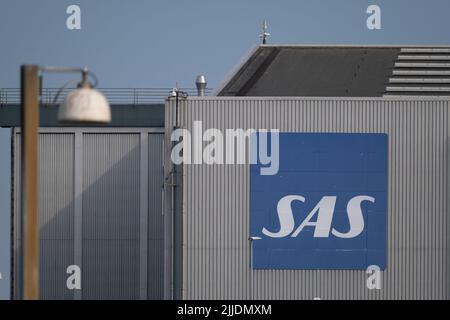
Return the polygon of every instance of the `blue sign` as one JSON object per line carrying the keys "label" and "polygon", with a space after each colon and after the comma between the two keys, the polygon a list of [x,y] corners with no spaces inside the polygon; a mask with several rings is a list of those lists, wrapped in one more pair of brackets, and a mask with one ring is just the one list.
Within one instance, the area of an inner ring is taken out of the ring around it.
{"label": "blue sign", "polygon": [[[388,136],[384,134],[297,133],[279,133],[279,169],[275,175],[261,175],[261,169],[265,166],[259,163],[250,165],[250,202],[252,249],[252,268],[257,269],[365,269],[371,265],[377,265],[381,270],[386,268],[387,224],[387,206]],[[256,138],[261,139],[260,132],[253,137],[253,144]]]}

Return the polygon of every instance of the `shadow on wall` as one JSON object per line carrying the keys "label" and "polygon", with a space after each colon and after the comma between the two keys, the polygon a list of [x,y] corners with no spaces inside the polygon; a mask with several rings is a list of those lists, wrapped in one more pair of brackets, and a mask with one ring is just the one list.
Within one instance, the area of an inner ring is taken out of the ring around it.
{"label": "shadow on wall", "polygon": [[[80,264],[82,277],[82,299],[140,299],[140,193],[141,179],[148,179],[149,187],[148,201],[147,274],[147,299],[163,299],[163,218],[161,213],[162,159],[159,163],[161,167],[149,171],[148,177],[143,177],[140,172],[140,134],[83,134],[82,177],[82,194],[75,198],[74,177],[75,158],[82,155],[74,153],[74,134],[57,134],[41,134],[40,147],[40,245],[41,255],[40,268],[40,299],[71,299],[80,295],[78,290],[68,290],[66,282],[69,276],[66,272],[68,266]],[[82,230],[81,235],[76,236],[75,216],[81,209],[82,215]],[[76,240],[82,237],[82,252],[76,252]],[[15,194],[19,194],[16,187]]]}

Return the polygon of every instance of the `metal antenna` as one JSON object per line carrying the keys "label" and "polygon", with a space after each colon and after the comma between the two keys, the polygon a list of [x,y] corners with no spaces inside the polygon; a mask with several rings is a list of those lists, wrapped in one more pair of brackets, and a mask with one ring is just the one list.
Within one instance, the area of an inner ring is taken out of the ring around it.
{"label": "metal antenna", "polygon": [[260,38],[262,38],[262,44],[266,44],[266,41],[267,39],[270,35],[271,34],[267,32],[267,22],[268,21],[264,20],[262,26],[262,34],[259,35]]}

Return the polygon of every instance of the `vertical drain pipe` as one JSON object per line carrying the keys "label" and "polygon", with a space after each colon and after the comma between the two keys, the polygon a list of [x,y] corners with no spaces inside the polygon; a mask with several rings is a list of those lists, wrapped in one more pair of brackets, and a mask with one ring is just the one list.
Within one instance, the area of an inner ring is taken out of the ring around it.
{"label": "vertical drain pipe", "polygon": [[[170,156],[172,151],[177,142],[173,140],[168,155],[170,163],[170,171],[165,178],[165,186],[170,187],[171,189],[171,195],[170,204],[171,208],[170,212],[171,216],[171,240],[172,244],[171,253],[171,288],[170,296],[172,300],[177,299],[178,292],[177,290],[179,285],[176,281],[180,277],[176,277],[176,269],[179,263],[176,253],[178,241],[176,241],[178,238],[176,233],[178,229],[177,225],[178,221],[176,209],[178,200],[176,195],[177,191],[177,186],[179,183],[179,173],[176,165],[172,160]],[[184,100],[187,98],[187,94],[175,87],[170,94],[169,98],[170,100],[175,99],[175,117],[174,122],[176,123],[171,124],[171,133],[180,128],[179,119],[179,108],[180,100]]]}

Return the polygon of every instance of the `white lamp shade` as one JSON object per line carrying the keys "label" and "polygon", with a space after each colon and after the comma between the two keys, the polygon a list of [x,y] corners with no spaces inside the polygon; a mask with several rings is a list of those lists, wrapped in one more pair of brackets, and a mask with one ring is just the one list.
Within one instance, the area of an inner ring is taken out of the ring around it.
{"label": "white lamp shade", "polygon": [[68,94],[59,109],[58,116],[58,120],[62,122],[79,123],[77,122],[98,123],[107,123],[111,122],[111,114],[110,107],[107,100],[101,92],[91,88],[85,87],[76,89]]}

